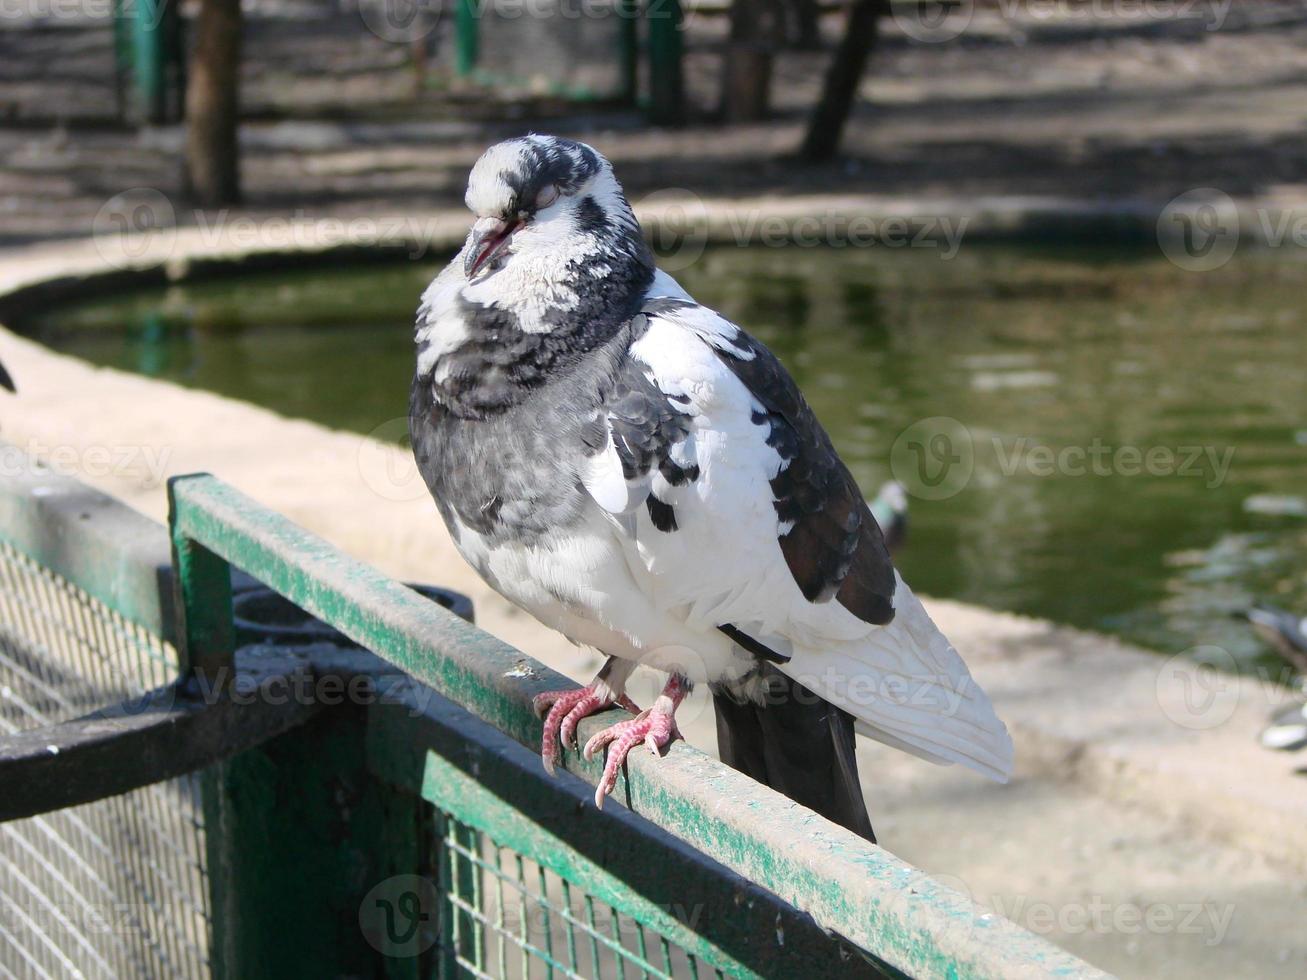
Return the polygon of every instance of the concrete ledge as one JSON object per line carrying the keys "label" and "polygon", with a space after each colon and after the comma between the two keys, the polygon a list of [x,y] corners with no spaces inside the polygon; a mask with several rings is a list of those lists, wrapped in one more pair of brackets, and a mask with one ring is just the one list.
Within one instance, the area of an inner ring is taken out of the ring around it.
{"label": "concrete ledge", "polygon": [[[190,222],[173,225],[172,205],[162,200],[143,205],[168,211],[150,231],[121,235],[112,231],[122,223],[105,219],[100,235],[0,251],[0,322],[11,323],[55,300],[178,281],[239,275],[260,269],[441,257],[460,247],[470,223],[465,209],[371,215],[350,220],[339,218],[217,216],[203,229]],[[855,235],[855,243],[916,241],[916,236],[943,244],[986,241],[1157,244],[1159,223],[1172,201],[1144,198],[1092,200],[1030,195],[986,195],[957,199],[858,194],[706,199],[683,189],[649,193],[634,203],[638,216],[659,249],[673,248],[681,260],[708,246],[844,245]],[[1234,199],[1215,191],[1221,221],[1241,246],[1307,246],[1307,241],[1292,240],[1307,224],[1307,199],[1279,194]]]}
{"label": "concrete ledge", "polygon": [[1168,657],[1129,646],[1112,638],[944,600],[930,601],[931,614],[963,653],[1011,729],[1018,749],[1019,774],[1026,778],[1043,776],[1081,785],[1099,795],[1144,807],[1185,835],[1227,841],[1307,873],[1307,779],[1295,777],[1301,758],[1262,749],[1255,738],[1272,710],[1292,699],[1295,693],[1271,680],[1237,676],[1181,656]]}

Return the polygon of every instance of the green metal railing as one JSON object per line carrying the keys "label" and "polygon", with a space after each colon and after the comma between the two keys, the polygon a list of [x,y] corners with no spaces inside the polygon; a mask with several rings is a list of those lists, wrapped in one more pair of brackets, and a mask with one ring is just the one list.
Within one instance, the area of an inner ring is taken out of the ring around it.
{"label": "green metal railing", "polygon": [[[560,777],[548,777],[540,764],[532,695],[567,683],[552,671],[206,475],[178,478],[170,484],[171,575],[162,528],[106,504],[90,522],[73,516],[88,504],[31,495],[32,481],[0,479],[0,539],[64,582],[174,643],[177,678],[170,684],[89,719],[62,717],[46,727],[0,739],[0,779],[11,793],[0,805],[1,830],[73,811],[33,814],[109,795],[183,770],[196,773],[200,810],[189,833],[203,844],[200,969],[221,977],[365,974],[492,977],[923,976],[934,977],[1103,976],[1085,964],[956,895],[891,855],[678,742],[665,758],[634,755],[605,812],[590,800],[600,767],[566,751]],[[329,645],[233,649],[231,569],[240,569],[352,639],[361,651]],[[142,861],[166,850],[175,827],[134,843]],[[614,719],[612,714],[584,721],[581,739]],[[0,947],[0,965],[25,976],[18,964]]]}

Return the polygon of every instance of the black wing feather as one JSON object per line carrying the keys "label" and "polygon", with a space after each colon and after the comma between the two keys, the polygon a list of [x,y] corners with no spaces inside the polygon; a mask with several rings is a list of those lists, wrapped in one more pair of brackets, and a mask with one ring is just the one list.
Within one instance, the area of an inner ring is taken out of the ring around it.
{"label": "black wing feather", "polygon": [[806,598],[817,603],[833,598],[865,622],[883,626],[893,620],[894,570],[883,536],[857,485],[789,373],[762,343],[741,330],[731,344],[748,356],[740,357],[728,350],[716,349],[720,358],[746,386],[763,408],[754,415],[755,423],[769,427],[768,442],[785,463],[771,483],[779,518],[793,527],[779,539],[787,565]]}

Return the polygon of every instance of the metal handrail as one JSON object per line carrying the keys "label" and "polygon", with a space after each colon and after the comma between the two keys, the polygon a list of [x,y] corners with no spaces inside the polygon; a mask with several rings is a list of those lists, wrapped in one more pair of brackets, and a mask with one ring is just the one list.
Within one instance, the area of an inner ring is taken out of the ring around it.
{"label": "metal handrail", "polygon": [[[664,759],[634,753],[614,797],[651,822],[776,895],[893,968],[915,977],[1102,977],[1107,975],[961,896],[887,852],[678,741]],[[566,680],[540,663],[440,608],[209,475],[199,474],[170,481],[170,526],[175,552],[191,556],[177,567],[182,595],[201,596],[204,582],[220,581],[227,563],[241,568],[347,636],[526,746],[538,750],[539,722],[530,706],[534,694],[561,686]],[[185,640],[197,671],[214,671],[223,667],[223,637],[213,635],[212,622],[187,622]],[[561,766],[593,786],[602,766],[568,751]],[[610,711],[582,722],[580,740],[621,716]]]}

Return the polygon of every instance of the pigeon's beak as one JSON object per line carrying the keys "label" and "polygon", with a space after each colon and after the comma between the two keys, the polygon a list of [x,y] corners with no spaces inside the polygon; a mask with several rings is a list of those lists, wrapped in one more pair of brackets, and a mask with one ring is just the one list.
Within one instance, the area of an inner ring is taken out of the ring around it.
{"label": "pigeon's beak", "polygon": [[0,385],[11,392],[17,392],[14,383],[2,364],[0,364]]}
{"label": "pigeon's beak", "polygon": [[518,218],[508,221],[491,218],[481,218],[474,224],[465,247],[465,276],[470,280],[484,267],[506,248],[514,232],[523,226],[525,220]]}

